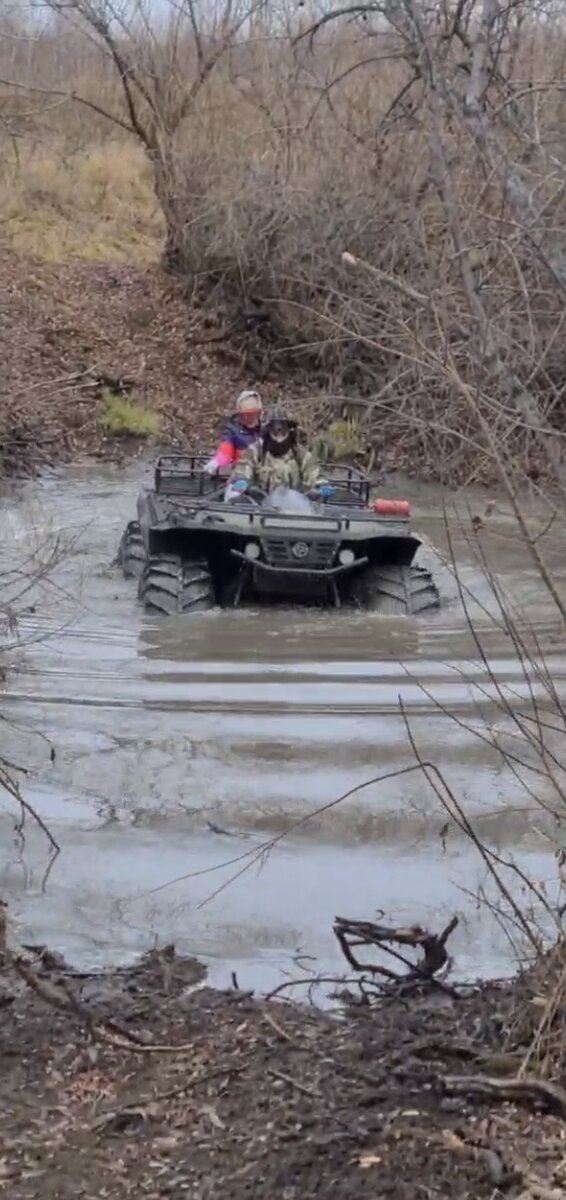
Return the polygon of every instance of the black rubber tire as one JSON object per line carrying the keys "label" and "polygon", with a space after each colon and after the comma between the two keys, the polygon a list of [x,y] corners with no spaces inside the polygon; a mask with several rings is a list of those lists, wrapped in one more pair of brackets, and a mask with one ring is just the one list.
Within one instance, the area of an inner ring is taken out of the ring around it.
{"label": "black rubber tire", "polygon": [[125,576],[139,579],[147,562],[147,556],[139,523],[135,521],[130,521],[123,532],[115,561],[122,569]]}
{"label": "black rubber tire", "polygon": [[359,577],[353,581],[351,597],[360,608],[385,615],[397,615],[416,616],[436,610],[440,607],[440,597],[431,573],[426,568],[410,565],[379,564],[370,567],[365,571],[361,571]]}
{"label": "black rubber tire", "polygon": [[174,555],[162,555],[149,558],[140,577],[138,587],[138,596],[148,608],[169,615],[207,611],[214,607],[215,601],[212,578],[205,562],[186,560]]}

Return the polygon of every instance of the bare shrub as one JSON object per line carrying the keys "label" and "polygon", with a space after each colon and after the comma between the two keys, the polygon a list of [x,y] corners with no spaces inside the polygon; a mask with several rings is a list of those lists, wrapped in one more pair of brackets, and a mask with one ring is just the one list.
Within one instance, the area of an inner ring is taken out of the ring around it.
{"label": "bare shrub", "polygon": [[[72,540],[64,544],[57,532],[28,528],[24,546],[18,543],[17,536],[12,538],[8,521],[4,521],[4,551],[9,548],[0,569],[0,684],[5,682],[9,674],[17,671],[19,655],[29,641],[37,640],[37,635],[32,634],[27,637],[22,633],[21,624],[29,614],[36,612],[36,605],[43,601],[61,601],[53,575],[63,559],[73,552]],[[20,761],[14,748],[14,726],[7,714],[0,710],[0,803],[7,798],[16,811],[15,833],[24,846],[26,823],[29,819],[37,824],[46,838],[49,849],[48,870],[59,849],[58,843],[42,817],[25,796],[25,782],[29,773],[27,763]],[[44,735],[35,733],[35,737],[41,739]]]}
{"label": "bare shrub", "polygon": [[[517,857],[476,817],[470,815],[447,774],[425,759],[419,744],[418,725],[401,703],[409,744],[431,790],[446,813],[445,839],[458,830],[475,850],[486,872],[477,898],[489,911],[510,943],[520,973],[499,1007],[498,1020],[503,1032],[503,1049],[508,1050],[518,1079],[538,1075],[557,1081],[562,1080],[565,1062],[566,941],[564,925],[566,778],[566,717],[561,662],[557,663],[553,648],[563,642],[562,582],[549,573],[546,563],[553,548],[546,543],[552,524],[540,503],[535,520],[521,508],[505,537],[514,536],[527,555],[535,537],[540,548],[541,562],[533,562],[532,585],[545,614],[543,621],[526,611],[523,600],[502,587],[497,561],[497,545],[486,534],[490,519],[470,521],[470,511],[456,524],[452,508],[446,514],[448,553],[447,565],[454,575],[467,629],[475,648],[473,661],[449,665],[470,696],[470,709],[453,708],[417,677],[414,682],[445,723],[445,738],[450,739],[450,725],[493,751],[497,761],[496,777],[504,795],[510,782],[523,812],[528,816],[529,841]],[[475,561],[477,580],[482,579],[481,602],[465,585],[453,548],[456,529],[466,536]],[[490,653],[493,633],[505,639],[511,674],[507,678]],[[487,797],[486,813],[492,814],[497,805],[494,797]],[[537,850],[529,866],[529,851]]]}
{"label": "bare shrub", "polygon": [[[191,0],[121,7],[110,0],[50,0],[51,17],[28,42],[0,58],[0,73],[12,140],[30,121],[37,139],[64,128],[68,145],[135,135],[149,159],[166,227],[165,259],[198,293],[234,312],[253,313],[262,369],[297,368],[329,395],[335,414],[356,416],[378,462],[405,460],[448,478],[484,477],[494,473],[493,450],[486,438],[486,423],[506,460],[532,479],[548,467],[560,474],[565,366],[562,347],[566,253],[564,247],[564,30],[549,4],[535,10],[521,0],[508,8],[493,0],[440,8],[414,0],[386,0],[329,11],[303,6],[298,13],[253,0],[210,6]],[[39,93],[51,98],[40,115],[25,116],[23,102],[36,109]],[[354,271],[344,251],[365,267]]]}

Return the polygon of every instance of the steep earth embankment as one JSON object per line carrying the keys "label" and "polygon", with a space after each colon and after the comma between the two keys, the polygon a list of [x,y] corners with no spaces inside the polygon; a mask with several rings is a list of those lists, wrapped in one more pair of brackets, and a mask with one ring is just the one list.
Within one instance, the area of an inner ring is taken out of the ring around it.
{"label": "steep earth embankment", "polygon": [[208,447],[220,419],[241,387],[261,384],[266,401],[282,394],[282,387],[249,377],[238,336],[226,332],[212,314],[204,314],[192,305],[181,282],[166,275],[158,266],[113,265],[75,260],[60,265],[28,258],[8,250],[0,251],[0,461],[6,471],[60,461],[84,451],[108,458],[132,452],[136,443],[112,435],[107,428],[105,402],[123,387],[129,398],[159,415],[163,442]]}

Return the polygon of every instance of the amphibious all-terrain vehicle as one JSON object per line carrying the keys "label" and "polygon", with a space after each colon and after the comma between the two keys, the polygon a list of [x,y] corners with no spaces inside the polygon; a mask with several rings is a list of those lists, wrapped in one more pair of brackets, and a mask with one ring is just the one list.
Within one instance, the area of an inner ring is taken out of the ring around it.
{"label": "amphibious all-terrain vehicle", "polygon": [[217,605],[233,607],[265,598],[338,607],[346,605],[384,613],[416,615],[439,607],[439,595],[430,572],[412,562],[421,543],[410,531],[409,505],[404,501],[371,500],[368,476],[355,467],[334,465],[325,468],[325,474],[336,488],[331,501],[323,504],[319,498],[294,492],[270,497],[254,488],[226,502],[226,478],[209,476],[203,469],[209,455],[189,454],[164,455],[157,460],[153,489],[140,492],[137,519],[126,526],[116,558],[126,575],[138,578],[138,597],[149,608],[169,614],[203,611]]}

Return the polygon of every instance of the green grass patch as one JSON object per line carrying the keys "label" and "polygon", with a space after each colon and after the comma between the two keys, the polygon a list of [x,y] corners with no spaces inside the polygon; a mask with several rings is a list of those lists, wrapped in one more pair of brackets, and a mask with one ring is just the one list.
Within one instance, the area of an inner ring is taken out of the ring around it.
{"label": "green grass patch", "polygon": [[356,421],[347,419],[340,419],[331,423],[327,430],[320,433],[314,440],[312,446],[313,452],[320,462],[343,461],[347,462],[362,455],[365,450],[365,441]]}
{"label": "green grass patch", "polygon": [[101,420],[103,426],[112,436],[134,436],[146,438],[158,437],[162,429],[162,419],[159,414],[123,397],[107,392],[102,397],[104,410]]}

